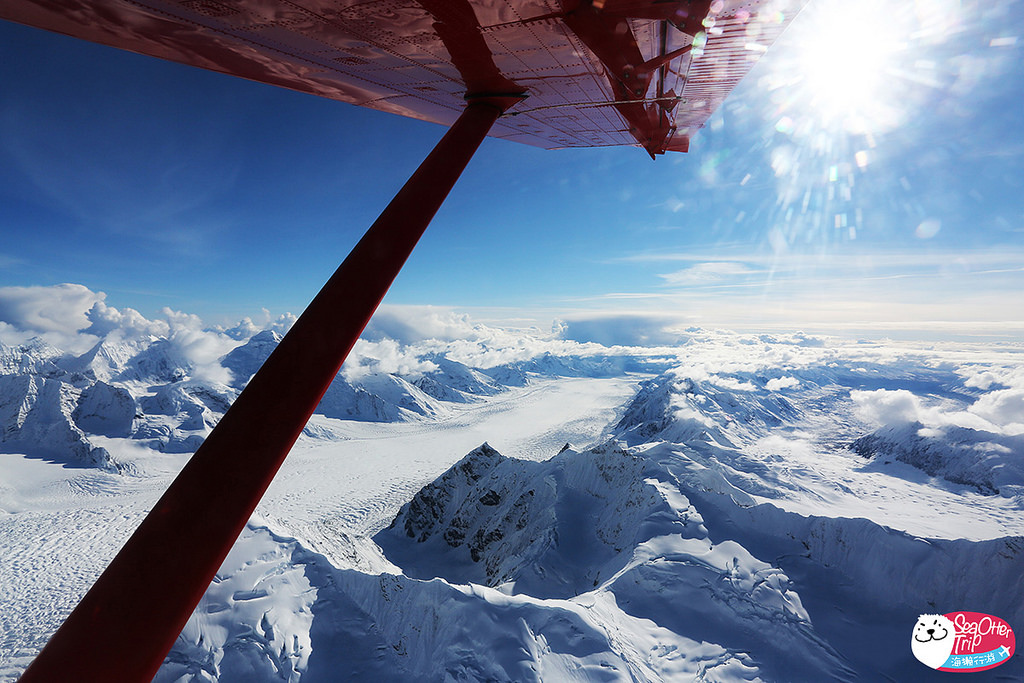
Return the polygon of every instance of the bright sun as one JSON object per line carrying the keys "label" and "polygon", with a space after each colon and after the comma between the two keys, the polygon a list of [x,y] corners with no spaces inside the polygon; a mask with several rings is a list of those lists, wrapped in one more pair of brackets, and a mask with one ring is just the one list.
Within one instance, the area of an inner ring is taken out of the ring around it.
{"label": "bright sun", "polygon": [[899,62],[906,56],[908,36],[912,29],[905,13],[894,9],[894,4],[870,0],[847,1],[827,0],[812,0],[796,29],[798,63],[795,71],[802,75],[795,85],[828,127],[839,125],[851,132],[875,132],[899,124]]}
{"label": "bright sun", "polygon": [[[820,245],[853,241],[868,228],[880,230],[873,201],[881,186],[862,183],[875,164],[900,153],[901,146],[916,139],[930,115],[929,107],[944,106],[955,84],[963,90],[986,66],[963,57],[964,12],[959,9],[960,0],[810,0],[777,44],[778,52],[766,57],[765,73],[758,81],[763,93],[762,121],[771,123],[775,131],[764,136],[771,170],[777,182],[776,214],[767,239],[779,254],[794,245]],[[937,219],[918,220],[910,228],[918,239],[930,239],[940,231]],[[898,194],[907,182],[905,178],[892,190]]]}

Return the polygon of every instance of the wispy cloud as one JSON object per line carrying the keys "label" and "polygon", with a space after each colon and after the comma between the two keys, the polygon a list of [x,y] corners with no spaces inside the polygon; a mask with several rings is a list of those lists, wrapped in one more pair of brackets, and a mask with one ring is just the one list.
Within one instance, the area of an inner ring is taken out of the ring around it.
{"label": "wispy cloud", "polygon": [[6,254],[0,253],[0,269],[9,269],[23,264],[24,262],[22,259],[12,256]]}
{"label": "wispy cloud", "polygon": [[213,237],[234,225],[211,215],[213,200],[233,186],[239,173],[239,167],[208,163],[216,150],[203,149],[190,156],[173,147],[147,138],[137,154],[114,150],[106,158],[85,154],[69,154],[67,149],[76,147],[68,138],[80,133],[63,131],[56,134],[28,112],[11,107],[0,113],[0,126],[6,133],[0,144],[21,175],[52,208],[93,231],[194,258],[202,258],[210,251]]}
{"label": "wispy cloud", "polygon": [[750,276],[765,271],[752,269],[743,263],[731,261],[711,261],[699,263],[689,267],[669,273],[659,275],[667,285],[682,285],[716,283],[732,279]]}
{"label": "wispy cloud", "polygon": [[781,251],[777,253],[751,250],[748,245],[724,245],[711,247],[700,247],[685,251],[644,251],[608,259],[608,263],[661,263],[684,262],[694,263],[725,262],[771,267],[777,270],[797,270],[812,267],[875,267],[913,266],[990,268],[1001,267],[1019,267],[1024,260],[1024,248],[1013,246],[999,246],[973,250],[968,248],[930,250],[888,247],[876,249],[854,249],[807,251]]}

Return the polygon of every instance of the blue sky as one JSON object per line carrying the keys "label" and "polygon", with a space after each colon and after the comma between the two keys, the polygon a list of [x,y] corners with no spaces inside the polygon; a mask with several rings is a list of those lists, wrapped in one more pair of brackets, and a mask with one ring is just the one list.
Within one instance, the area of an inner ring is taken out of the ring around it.
{"label": "blue sky", "polygon": [[[689,153],[651,159],[633,148],[546,151],[497,140],[486,141],[389,294],[389,304],[449,307],[492,321],[525,321],[545,328],[553,320],[637,316],[686,325],[847,330],[898,328],[990,330],[1018,337],[1024,330],[1024,11],[1021,2],[972,3],[929,0],[916,3],[846,3],[815,0],[698,135]],[[441,127],[155,60],[7,23],[0,25],[0,287],[48,286],[70,281],[107,294],[106,303],[152,315],[165,306],[221,323],[265,310],[299,312],[443,133]]]}

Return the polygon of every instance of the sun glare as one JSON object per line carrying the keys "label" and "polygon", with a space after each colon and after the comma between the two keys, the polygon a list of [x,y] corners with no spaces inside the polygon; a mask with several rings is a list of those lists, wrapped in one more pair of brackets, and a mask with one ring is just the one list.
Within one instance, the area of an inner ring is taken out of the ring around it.
{"label": "sun glare", "polygon": [[832,116],[840,116],[856,112],[884,94],[887,67],[899,48],[899,38],[891,28],[870,15],[865,4],[831,5],[831,10],[819,17],[815,30],[803,46],[804,78],[816,105]]}
{"label": "sun glare", "polygon": [[[968,67],[985,68],[979,60],[964,59],[956,43],[964,28],[957,0],[918,0],[902,3],[879,0],[811,0],[776,46],[780,49],[757,82],[765,95],[761,116],[774,127],[774,134],[765,137],[771,174],[775,176],[777,196],[767,240],[779,254],[798,245],[813,245],[817,249],[859,239],[874,214],[863,189],[880,160],[891,158],[895,149],[911,140],[916,125],[925,119],[944,93],[964,82]],[[914,235],[923,241],[938,234],[937,223],[925,223]]]}
{"label": "sun glare", "polygon": [[894,11],[891,3],[884,5],[877,2],[838,2],[826,0],[811,4],[807,9],[809,15],[800,27],[799,46],[799,64],[800,82],[796,84],[826,126],[841,126],[850,132],[875,132],[898,125],[901,121],[898,88],[899,63],[907,50],[908,35],[912,30],[906,18]]}

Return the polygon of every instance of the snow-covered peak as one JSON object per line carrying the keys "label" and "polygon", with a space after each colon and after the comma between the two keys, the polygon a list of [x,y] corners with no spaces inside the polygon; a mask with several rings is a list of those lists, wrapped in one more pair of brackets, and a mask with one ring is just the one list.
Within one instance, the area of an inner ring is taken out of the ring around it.
{"label": "snow-covered peak", "polygon": [[494,395],[504,388],[491,377],[480,371],[470,368],[463,364],[446,358],[436,353],[425,358],[436,366],[435,370],[424,373],[412,383],[425,393],[439,400],[462,403],[473,401],[476,397]]}
{"label": "snow-covered peak", "polygon": [[[442,402],[429,395],[403,377],[387,373],[371,373],[360,376],[357,386],[399,409],[399,415],[405,419],[420,417],[435,417],[448,413]],[[342,381],[340,376],[335,379],[335,383]]]}
{"label": "snow-covered peak", "polygon": [[23,373],[53,376],[62,373],[57,362],[64,353],[39,337],[33,337],[24,343],[13,346],[8,346],[0,343],[0,375]]}
{"label": "snow-covered peak", "polygon": [[724,377],[698,381],[669,372],[644,383],[616,426],[616,434],[633,444],[659,440],[683,443],[694,441],[712,441],[729,446],[764,435],[771,429],[799,417],[798,409],[782,394],[767,387],[773,386],[770,380],[763,385],[744,379]]}
{"label": "snow-covered peak", "polygon": [[65,357],[61,362],[61,367],[76,378],[106,382],[122,378],[122,374],[128,369],[131,360],[143,352],[154,342],[155,338],[135,338],[128,340],[103,339],[85,353],[79,356]]}
{"label": "snow-covered peak", "polygon": [[[619,569],[629,558],[624,553],[642,539],[640,526],[659,509],[670,512],[656,488],[644,482],[642,461],[610,443],[581,453],[569,449],[542,463],[505,458],[486,443],[471,452],[430,485],[423,488],[400,512],[389,530],[377,539],[392,560],[416,577],[442,576],[456,582],[471,582],[494,586],[508,584],[514,592],[524,592],[540,597],[570,597],[589,590]],[[699,516],[687,521],[699,525]]]}
{"label": "snow-covered peak", "polygon": [[855,440],[851,447],[857,454],[882,462],[895,460],[911,465],[930,475],[941,477],[949,481],[975,487],[983,493],[1024,496],[1024,434],[1008,435],[959,426],[949,426],[943,429],[928,428],[917,421],[904,424],[890,425]]}
{"label": "snow-covered peak", "polygon": [[129,359],[124,369],[116,378],[122,381],[133,381],[159,383],[161,384],[180,381],[190,376],[194,369],[193,363],[182,351],[178,345],[167,339],[157,339]]}
{"label": "snow-covered peak", "polygon": [[755,670],[769,678],[842,679],[850,674],[837,656],[814,631],[808,614],[785,573],[732,540],[712,541],[704,518],[690,502],[671,473],[655,461],[634,455],[611,442],[580,452],[568,448],[544,462],[508,459],[484,443],[419,492],[402,508],[389,528],[375,537],[388,556],[410,576],[493,586],[508,594],[522,594],[541,599],[566,598],[589,604],[614,595],[614,604],[628,616],[642,618],[684,636],[751,653]]}
{"label": "snow-covered peak", "polygon": [[221,365],[231,371],[233,378],[232,385],[238,388],[243,387],[257,371],[276,348],[283,337],[277,332],[273,330],[264,330],[254,335],[244,344],[232,350],[219,361]]}
{"label": "snow-covered peak", "polygon": [[1,375],[0,383],[0,450],[18,452],[49,458],[62,462],[112,469],[113,463],[106,449],[94,446],[76,423],[74,416],[82,392],[68,383],[35,375]]}

